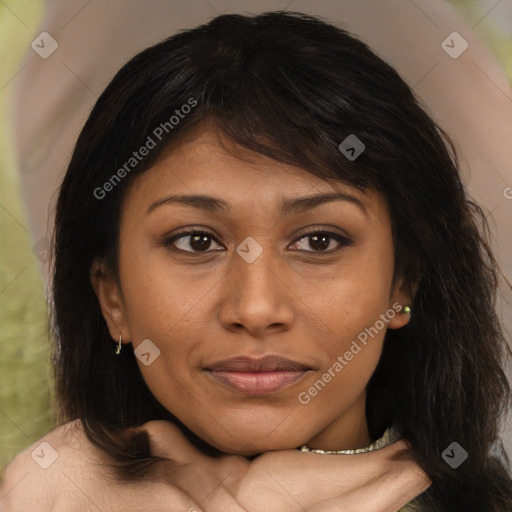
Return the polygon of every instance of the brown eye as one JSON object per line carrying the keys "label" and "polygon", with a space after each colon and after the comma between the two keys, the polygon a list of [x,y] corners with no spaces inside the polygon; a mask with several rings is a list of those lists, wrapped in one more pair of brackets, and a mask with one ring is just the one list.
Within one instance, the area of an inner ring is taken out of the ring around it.
{"label": "brown eye", "polygon": [[[313,250],[301,249],[298,250],[306,250],[306,252],[311,252],[326,253],[330,254],[335,252],[346,246],[351,245],[352,241],[345,237],[338,234],[327,231],[319,230],[312,231],[305,234],[294,243],[296,247],[301,240],[308,240],[307,245]],[[329,250],[327,250],[331,245],[333,241],[335,242],[334,247]]]}
{"label": "brown eye", "polygon": [[[164,240],[164,245],[167,246],[171,245],[177,248],[178,250],[186,252],[206,252],[212,247],[212,240],[216,240],[210,233],[201,231],[189,231],[174,236],[168,239]],[[213,250],[219,250],[218,248]]]}

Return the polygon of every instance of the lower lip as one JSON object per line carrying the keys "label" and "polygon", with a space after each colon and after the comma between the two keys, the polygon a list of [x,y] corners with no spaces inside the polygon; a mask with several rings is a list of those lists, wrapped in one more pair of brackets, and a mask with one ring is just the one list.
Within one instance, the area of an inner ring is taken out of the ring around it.
{"label": "lower lip", "polygon": [[211,370],[207,372],[216,380],[244,394],[253,395],[265,394],[275,392],[281,390],[294,384],[301,380],[308,372],[306,371],[286,371],[262,372],[214,371]]}

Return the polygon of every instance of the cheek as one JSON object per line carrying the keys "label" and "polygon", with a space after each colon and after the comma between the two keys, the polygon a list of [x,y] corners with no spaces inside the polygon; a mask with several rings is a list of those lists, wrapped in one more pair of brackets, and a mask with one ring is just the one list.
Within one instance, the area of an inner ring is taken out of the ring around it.
{"label": "cheek", "polygon": [[[386,314],[390,307],[390,296],[393,268],[393,255],[388,245],[382,244],[356,252],[339,267],[338,271],[325,280],[321,293],[317,293],[319,310],[324,312],[324,317],[332,335],[336,336],[338,343],[330,344],[336,346],[336,350],[343,350],[354,339],[367,328],[374,326],[382,314]],[[379,323],[379,330],[385,331]]]}
{"label": "cheek", "polygon": [[199,340],[204,339],[207,333],[206,316],[203,306],[207,303],[208,293],[218,280],[211,272],[184,272],[181,266],[169,263],[169,257],[164,250],[145,249],[141,243],[125,247],[124,257],[120,262],[120,271],[125,305],[126,319],[134,351],[143,340],[149,339],[159,349],[158,357],[148,366],[137,360],[143,378],[155,397],[169,409],[180,404],[179,400],[190,386],[194,376],[188,371],[196,363],[195,352]]}
{"label": "cheek", "polygon": [[342,267],[339,272],[326,281],[328,287],[323,289],[324,294],[318,294],[323,323],[328,327],[328,336],[322,338],[321,344],[323,351],[327,354],[326,363],[320,373],[320,378],[328,383],[324,397],[325,401],[331,399],[334,395],[348,397],[355,396],[362,391],[373,373],[379,360],[388,323],[396,314],[389,304],[393,265],[393,252],[386,244],[381,245],[356,255]]}
{"label": "cheek", "polygon": [[126,247],[126,255],[120,263],[120,269],[126,308],[126,319],[134,342],[147,338],[159,340],[163,343],[171,335],[182,329],[194,329],[194,318],[197,318],[197,309],[200,308],[201,299],[213,284],[212,277],[204,273],[186,273],[180,265],[174,264],[169,264],[169,258],[164,249],[145,248],[141,243],[138,247],[134,243],[132,247]]}

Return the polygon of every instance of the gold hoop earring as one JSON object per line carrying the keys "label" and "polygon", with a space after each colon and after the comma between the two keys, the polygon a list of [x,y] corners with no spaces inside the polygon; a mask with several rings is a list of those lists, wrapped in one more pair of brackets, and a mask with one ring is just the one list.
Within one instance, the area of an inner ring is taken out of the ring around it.
{"label": "gold hoop earring", "polygon": [[119,341],[116,345],[115,354],[118,355],[120,354],[122,345],[122,337],[120,333]]}

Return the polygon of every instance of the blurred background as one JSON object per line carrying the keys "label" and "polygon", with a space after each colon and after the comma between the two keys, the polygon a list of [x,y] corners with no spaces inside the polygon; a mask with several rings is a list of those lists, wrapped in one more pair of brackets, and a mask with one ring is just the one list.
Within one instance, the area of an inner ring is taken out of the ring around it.
{"label": "blurred background", "polygon": [[[351,30],[394,65],[421,98],[434,117],[453,135],[467,159],[466,178],[473,196],[482,202],[497,226],[493,242],[503,268],[501,305],[506,322],[510,322],[510,283],[512,279],[512,187],[511,159],[504,154],[512,151],[512,137],[501,139],[511,134],[512,32],[512,2],[508,0],[422,1],[418,0],[317,2],[289,1],[238,2],[206,0],[189,1],[97,0],[44,1],[40,0],[0,0],[0,128],[0,473],[12,458],[56,425],[50,368],[46,293],[48,233],[47,219],[51,216],[51,203],[78,132],[95,100],[120,66],[143,48],[173,34],[178,28],[189,28],[224,12],[258,12],[277,9],[300,11],[321,15]],[[469,49],[458,59],[445,54],[440,44],[454,29],[469,41]],[[39,34],[48,31],[59,47],[47,58],[39,54],[51,50],[52,41]],[[487,150],[474,146],[477,139]],[[39,53],[31,45],[38,44]]]}

